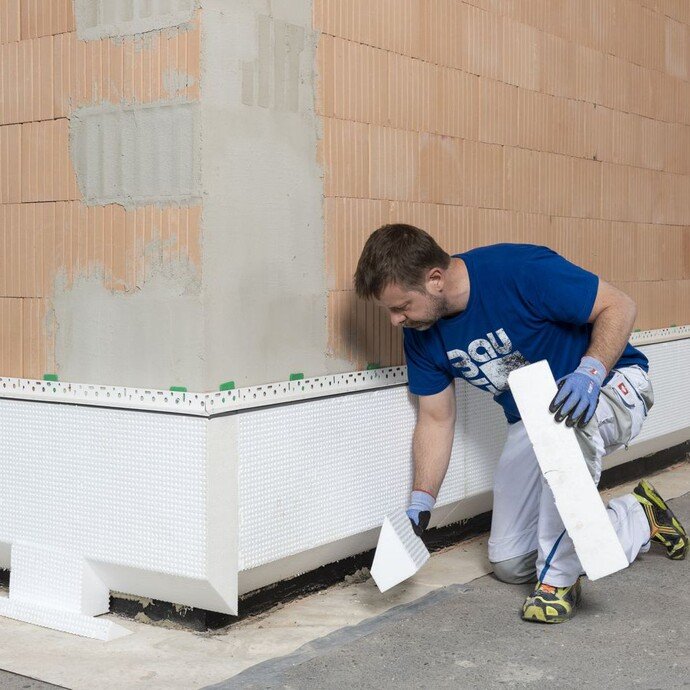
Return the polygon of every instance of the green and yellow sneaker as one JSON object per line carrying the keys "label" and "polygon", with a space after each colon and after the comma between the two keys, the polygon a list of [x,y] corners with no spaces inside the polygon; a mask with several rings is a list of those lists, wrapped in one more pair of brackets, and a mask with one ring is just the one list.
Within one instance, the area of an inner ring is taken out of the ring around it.
{"label": "green and yellow sneaker", "polygon": [[681,560],[685,558],[688,542],[688,537],[686,532],[664,500],[649,482],[643,479],[633,491],[633,495],[642,505],[649,523],[651,539],[660,543],[666,547],[668,557],[673,560]]}
{"label": "green and yellow sneaker", "polygon": [[535,590],[527,597],[523,606],[522,619],[528,621],[546,623],[561,623],[571,618],[574,614],[581,597],[580,577],[572,586],[558,588],[544,583],[538,582]]}

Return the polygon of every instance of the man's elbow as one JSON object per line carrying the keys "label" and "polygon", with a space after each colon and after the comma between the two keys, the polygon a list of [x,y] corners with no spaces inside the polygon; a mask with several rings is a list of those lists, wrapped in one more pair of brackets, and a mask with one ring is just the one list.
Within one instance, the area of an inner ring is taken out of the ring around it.
{"label": "man's elbow", "polygon": [[442,414],[421,414],[418,416],[417,423],[427,428],[441,430],[454,429],[456,422],[456,415],[454,411]]}
{"label": "man's elbow", "polygon": [[622,293],[624,300],[624,304],[628,314],[633,323],[636,319],[638,311],[637,308],[637,304],[633,298],[626,294]]}
{"label": "man's elbow", "polygon": [[417,419],[417,424],[424,426],[438,428],[443,428],[454,427],[456,422],[456,411],[455,406],[449,406],[442,409],[426,410],[420,406]]}
{"label": "man's elbow", "polygon": [[631,297],[622,291],[619,291],[615,298],[611,300],[605,309],[601,313],[607,312],[612,315],[616,313],[625,315],[634,322],[637,316],[637,304]]}

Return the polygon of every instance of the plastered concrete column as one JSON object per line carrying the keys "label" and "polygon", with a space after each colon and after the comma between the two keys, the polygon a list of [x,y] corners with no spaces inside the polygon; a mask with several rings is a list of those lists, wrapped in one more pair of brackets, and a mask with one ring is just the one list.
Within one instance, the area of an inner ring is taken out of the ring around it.
{"label": "plastered concrete column", "polygon": [[306,0],[273,2],[258,0],[204,0],[202,7],[202,91],[201,98],[203,233],[203,290],[205,333],[205,387],[210,390],[229,378],[241,385],[286,380],[290,373],[321,374],[328,370],[326,351],[326,289],[322,211],[323,190],[321,169],[317,163],[319,123],[314,104],[316,34],[312,31],[311,2]]}

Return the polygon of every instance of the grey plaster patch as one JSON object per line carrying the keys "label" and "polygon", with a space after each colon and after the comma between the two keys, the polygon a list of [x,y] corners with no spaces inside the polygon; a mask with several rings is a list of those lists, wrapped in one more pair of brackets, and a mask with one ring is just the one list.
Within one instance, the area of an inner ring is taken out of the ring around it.
{"label": "grey plaster patch", "polygon": [[199,104],[182,102],[122,108],[107,104],[82,108],[73,112],[70,121],[70,154],[84,202],[88,205],[120,204],[128,208],[155,203],[192,204],[199,200],[200,158],[200,138],[198,122]]}
{"label": "grey plaster patch", "polygon": [[242,102],[247,105],[287,111],[298,112],[299,106],[300,55],[305,47],[305,28],[265,15],[258,15],[257,20],[258,42],[258,55],[254,60],[242,62]]}
{"label": "grey plaster patch", "polygon": [[78,37],[83,40],[90,40],[108,37],[139,34],[180,25],[190,21],[198,4],[196,0],[74,0]]}
{"label": "grey plaster patch", "polygon": [[163,84],[165,89],[170,95],[175,96],[181,91],[195,85],[196,81],[193,76],[179,70],[170,69],[164,72],[163,79]]}
{"label": "grey plaster patch", "polygon": [[185,385],[191,390],[203,390],[204,346],[203,327],[204,317],[199,278],[192,264],[179,262],[171,265],[155,265],[146,280],[129,293],[112,292],[105,288],[101,276],[79,277],[69,287],[63,274],[57,278],[52,303],[57,369],[60,378],[69,381],[164,389],[174,385]]}

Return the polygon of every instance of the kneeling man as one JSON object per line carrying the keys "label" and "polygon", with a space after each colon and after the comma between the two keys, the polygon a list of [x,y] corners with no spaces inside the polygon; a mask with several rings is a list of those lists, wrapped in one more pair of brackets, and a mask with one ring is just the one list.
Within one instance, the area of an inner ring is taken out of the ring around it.
{"label": "kneeling man", "polygon": [[[521,611],[524,620],[555,623],[571,618],[579,601],[582,568],[540,469],[507,382],[510,371],[546,358],[560,387],[550,406],[556,420],[574,428],[594,482],[599,481],[603,456],[635,439],[654,401],[647,357],[628,342],[636,314],[636,304],[625,294],[545,247],[523,244],[502,244],[480,247],[450,257],[427,233],[413,226],[398,224],[379,227],[366,242],[355,273],[355,289],[360,298],[373,298],[390,313],[392,323],[403,328],[410,391],[420,397],[413,444],[415,474],[408,515],[418,535],[425,529],[450,461],[456,415],[454,378],[461,378],[491,394],[504,411],[508,424],[507,440],[495,471],[493,515],[488,554],[497,577],[508,583],[537,582]],[[650,539],[664,545],[669,559],[684,559],[688,536],[661,496],[644,480],[630,494],[610,501],[607,512],[629,561],[650,548]]]}

